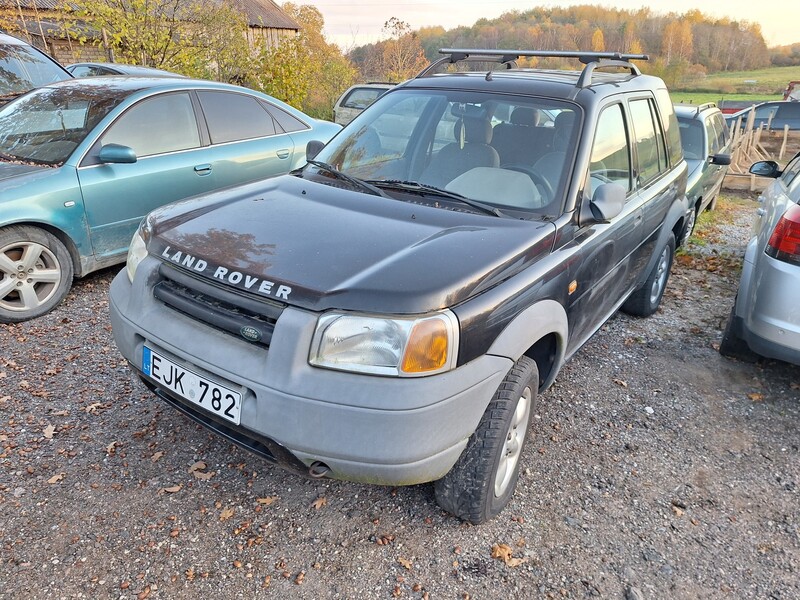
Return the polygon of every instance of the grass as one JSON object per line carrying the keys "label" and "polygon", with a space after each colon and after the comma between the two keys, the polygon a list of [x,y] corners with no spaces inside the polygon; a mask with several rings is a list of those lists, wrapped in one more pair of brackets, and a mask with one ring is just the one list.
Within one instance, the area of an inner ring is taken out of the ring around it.
{"label": "grass", "polygon": [[782,99],[783,91],[790,80],[800,80],[800,66],[791,66],[787,67],[776,67],[747,71],[713,73],[700,80],[692,80],[672,86],[675,91],[672,95],[675,101],[683,101],[690,100],[697,102],[719,101],[720,99],[753,101],[776,100]]}

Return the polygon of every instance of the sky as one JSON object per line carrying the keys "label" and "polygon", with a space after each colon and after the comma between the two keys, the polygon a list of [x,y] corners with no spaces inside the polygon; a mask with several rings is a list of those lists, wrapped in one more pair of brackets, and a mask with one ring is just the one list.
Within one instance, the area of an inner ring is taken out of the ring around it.
{"label": "sky", "polygon": [[[613,0],[598,2],[587,0],[570,0],[555,2],[543,0],[526,2],[503,0],[399,0],[395,3],[376,0],[317,0],[312,3],[324,16],[326,37],[347,51],[355,46],[377,41],[383,38],[381,31],[385,22],[394,16],[406,22],[414,29],[439,25],[449,29],[462,25],[470,26],[481,18],[494,18],[513,10],[523,11],[538,6],[566,6],[574,4],[598,4],[608,7],[633,10],[646,6],[659,13],[675,12],[682,13],[697,7],[704,13],[717,18],[726,17],[760,23],[767,46],[783,45],[800,42],[800,3],[796,0],[768,0],[758,16],[753,13],[754,0],[730,0],[701,3],[696,0],[655,0],[648,4],[640,0]],[[305,0],[292,0],[297,4],[303,4]]]}

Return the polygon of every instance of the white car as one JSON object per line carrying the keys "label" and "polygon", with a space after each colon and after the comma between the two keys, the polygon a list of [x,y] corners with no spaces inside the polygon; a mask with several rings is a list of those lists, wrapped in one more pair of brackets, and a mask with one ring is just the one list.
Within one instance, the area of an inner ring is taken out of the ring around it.
{"label": "white car", "polygon": [[346,90],[334,105],[334,122],[343,126],[347,124],[371,104],[387,90],[392,88],[396,84],[377,82],[372,82],[352,86]]}

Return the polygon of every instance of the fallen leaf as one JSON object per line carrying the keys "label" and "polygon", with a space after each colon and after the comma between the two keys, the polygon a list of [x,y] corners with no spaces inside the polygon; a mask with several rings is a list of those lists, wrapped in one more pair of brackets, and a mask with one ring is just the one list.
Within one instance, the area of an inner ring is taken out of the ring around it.
{"label": "fallen leaf", "polygon": [[182,488],[180,484],[172,486],[163,488],[162,487],[162,492],[170,494],[179,492]]}
{"label": "fallen leaf", "polygon": [[674,505],[671,507],[674,513],[677,517],[681,517],[684,513],[684,510],[677,506]]}
{"label": "fallen leaf", "polygon": [[234,509],[230,508],[226,508],[221,511],[219,519],[220,521],[224,521],[229,519],[234,516],[235,512]]}
{"label": "fallen leaf", "polygon": [[318,498],[313,502],[312,501],[311,507],[316,508],[314,509],[319,510],[323,507],[327,505],[327,499],[323,496],[322,496]]}
{"label": "fallen leaf", "polygon": [[629,386],[628,385],[625,381],[618,379],[613,379],[613,383],[614,383],[624,388],[626,388]]}
{"label": "fallen leaf", "polygon": [[137,600],[145,600],[150,595],[151,591],[151,590],[150,586],[146,586],[144,590],[137,595]]}
{"label": "fallen leaf", "polygon": [[755,402],[759,402],[764,400],[764,395],[759,393],[752,393],[747,396],[750,400],[751,400]]}
{"label": "fallen leaf", "polygon": [[260,505],[269,506],[280,498],[277,496],[271,496],[269,497],[258,498],[257,501]]}
{"label": "fallen leaf", "polygon": [[49,425],[43,430],[43,434],[46,439],[52,439],[54,434],[56,430],[54,426],[53,425]]}
{"label": "fallen leaf", "polygon": [[207,468],[207,464],[205,462],[201,461],[197,461],[190,467],[188,473],[192,473],[198,470],[204,470]]}
{"label": "fallen leaf", "polygon": [[197,479],[205,481],[210,480],[215,474],[215,472],[192,471],[193,476]]}
{"label": "fallen leaf", "polygon": [[65,473],[60,473],[53,476],[47,480],[48,485],[49,484],[54,484],[64,479],[65,475]]}
{"label": "fallen leaf", "polygon": [[792,382],[791,384],[790,382],[790,389],[796,390],[800,390],[800,383],[796,383]]}
{"label": "fallen leaf", "polygon": [[115,441],[112,441],[106,448],[106,453],[110,455],[115,453],[116,449],[117,445],[118,447],[119,442]]}
{"label": "fallen leaf", "polygon": [[413,563],[409,560],[405,559],[401,557],[397,557],[397,562],[403,566],[406,570],[410,570],[412,569]]}
{"label": "fallen leaf", "polygon": [[299,585],[303,583],[305,576],[305,571],[300,571],[296,577],[294,581],[295,584]]}
{"label": "fallen leaf", "polygon": [[510,568],[514,568],[526,562],[527,559],[523,558],[522,559],[518,558],[510,558],[509,560],[504,563]]}
{"label": "fallen leaf", "polygon": [[164,452],[161,451],[154,453],[151,458],[151,461],[154,463],[164,456]]}
{"label": "fallen leaf", "polygon": [[495,544],[492,546],[491,557],[506,562],[511,559],[513,552],[512,548],[506,544]]}

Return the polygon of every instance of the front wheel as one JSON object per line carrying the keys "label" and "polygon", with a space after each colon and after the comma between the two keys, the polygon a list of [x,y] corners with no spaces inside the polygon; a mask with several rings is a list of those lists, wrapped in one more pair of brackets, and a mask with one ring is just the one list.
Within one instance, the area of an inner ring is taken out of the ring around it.
{"label": "front wheel", "polygon": [[656,262],[643,286],[632,294],[622,306],[623,311],[631,315],[644,317],[652,315],[658,308],[664,293],[669,276],[675,248],[675,236],[670,234]]}
{"label": "front wheel", "polygon": [[464,451],[450,472],[434,484],[436,500],[444,510],[474,524],[479,524],[489,520],[501,512],[509,502],[514,492],[518,480],[521,456],[527,436],[539,384],[538,370],[535,361],[523,356],[509,371],[490,402],[475,432],[470,438]]}
{"label": "front wheel", "polygon": [[52,310],[66,295],[72,285],[73,269],[72,261],[66,248],[61,241],[49,232],[35,227],[25,226],[10,226],[0,230],[0,323],[15,323],[38,317]]}

